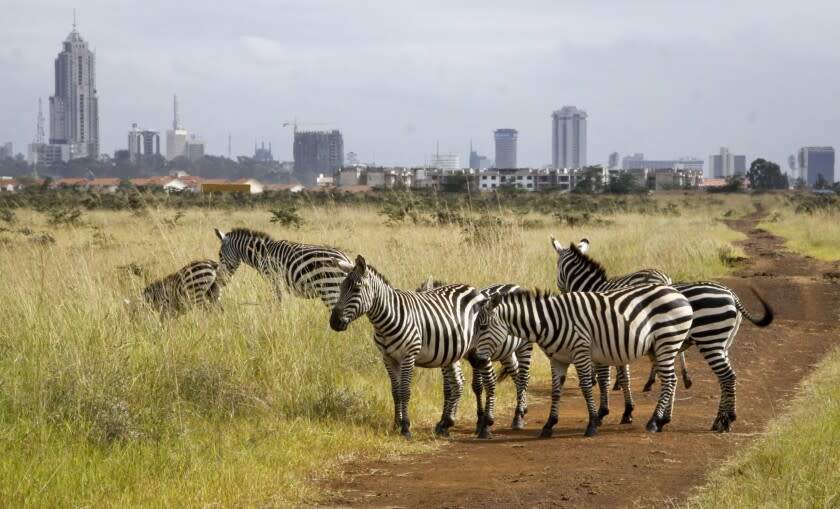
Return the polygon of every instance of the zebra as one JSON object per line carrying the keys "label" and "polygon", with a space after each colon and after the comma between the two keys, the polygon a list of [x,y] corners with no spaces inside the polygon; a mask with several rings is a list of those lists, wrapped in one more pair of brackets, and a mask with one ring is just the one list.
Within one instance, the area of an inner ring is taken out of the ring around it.
{"label": "zebra", "polygon": [[[643,269],[623,276],[607,279],[606,272],[602,266],[589,258],[576,257],[571,255],[565,256],[561,255],[557,265],[557,287],[562,291],[603,291],[640,284],[657,283],[671,285],[673,281],[667,274],[657,269]],[[688,373],[684,352],[680,352],[679,357],[682,378],[684,385],[687,389],[691,387],[692,381]],[[619,390],[624,376],[629,383],[629,368],[624,368],[626,372],[619,368],[616,383],[612,390]],[[578,250],[585,255],[588,251],[590,241],[585,237],[577,245]],[[655,376],[656,368],[652,365],[648,382],[643,388],[643,392],[648,392],[653,384],[652,380]],[[559,254],[565,252],[559,242],[551,235],[552,243]],[[626,414],[622,422],[632,422],[632,417],[628,420]],[[599,376],[604,379],[604,372],[600,371]],[[606,378],[608,384],[609,374],[607,369]]]}
{"label": "zebra", "polygon": [[444,402],[441,418],[435,427],[436,436],[447,436],[454,421],[458,403],[463,390],[464,378],[459,362],[469,348],[478,307],[486,298],[473,287],[466,285],[449,285],[420,292],[394,289],[385,277],[358,254],[355,264],[339,260],[336,265],[347,275],[340,287],[340,295],[331,313],[330,326],[334,331],[344,331],[352,321],[365,314],[374,327],[374,341],[379,349],[390,378],[394,409],[394,421],[404,437],[411,438],[408,409],[414,367],[442,367]]}
{"label": "zebra", "polygon": [[[736,418],[736,374],[729,361],[728,351],[736,335],[743,316],[758,327],[765,327],[771,324],[774,318],[773,310],[754,289],[750,288],[763,306],[763,317],[759,319],[752,316],[732,290],[718,283],[706,281],[674,284],[675,289],[687,298],[693,308],[693,322],[683,349],[695,344],[719,380],[721,395],[718,410],[711,429],[716,432],[728,432]],[[601,289],[606,282],[603,269],[587,255],[589,241],[584,238],[579,247],[572,245],[566,250],[552,236],[552,244],[559,256],[557,264],[557,285],[572,291],[595,291]],[[651,374],[646,387],[651,386],[655,375]]]}
{"label": "zebra", "polygon": [[588,409],[589,421],[584,436],[595,436],[602,419],[596,411],[592,393],[592,364],[623,366],[643,355],[654,356],[662,383],[660,398],[646,427],[649,432],[660,432],[670,420],[675,399],[676,379],[674,361],[691,325],[692,310],[687,298],[669,286],[653,284],[622,288],[605,292],[574,292],[561,295],[552,295],[546,292],[519,291],[493,297],[483,305],[477,322],[476,355],[480,361],[486,361],[493,350],[510,333],[538,344],[550,358],[552,375],[552,401],[550,414],[539,437],[551,437],[553,427],[558,421],[558,408],[568,366],[574,364]]}
{"label": "zebra", "polygon": [[[218,262],[211,260],[199,260],[191,262],[176,272],[149,284],[142,292],[143,301],[153,309],[158,312],[162,318],[179,314],[188,308],[202,303],[214,305],[221,310],[221,288],[228,282],[228,275]],[[126,300],[126,304],[131,305],[131,301]]]}
{"label": "zebra", "polygon": [[[498,378],[492,368],[486,373],[487,364],[478,362],[475,356],[475,347],[470,348],[466,356],[473,369],[472,388],[476,398],[477,410],[477,421],[476,432],[479,438],[491,438],[490,428],[494,423],[495,385],[509,376],[515,381],[517,395],[517,402],[511,428],[517,430],[524,429],[524,416],[527,412],[527,391],[533,346],[531,342],[508,335],[505,340],[490,356],[490,361],[499,361],[502,365],[502,370]],[[496,294],[503,294],[522,289],[517,284],[495,284],[478,289],[487,299]],[[430,276],[427,281],[420,285],[417,291],[423,291],[446,285],[445,283],[435,280]],[[487,392],[486,412],[482,402],[482,392],[485,387]]]}
{"label": "zebra", "polygon": [[336,265],[337,261],[352,263],[344,253],[337,249],[325,246],[304,244],[283,240],[274,240],[267,233],[243,228],[237,228],[227,233],[222,233],[218,228],[214,230],[221,243],[219,258],[232,277],[241,262],[254,268],[271,283],[276,297],[281,301],[283,291],[287,290],[297,296],[305,298],[320,298],[328,308],[332,308],[338,300],[339,286],[345,275]]}

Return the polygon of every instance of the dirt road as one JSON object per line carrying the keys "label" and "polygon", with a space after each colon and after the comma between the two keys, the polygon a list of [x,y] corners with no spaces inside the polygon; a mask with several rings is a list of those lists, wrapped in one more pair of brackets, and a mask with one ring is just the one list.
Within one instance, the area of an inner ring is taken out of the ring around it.
{"label": "dirt road", "polygon": [[455,430],[453,442],[434,454],[408,456],[396,461],[346,464],[342,478],[324,487],[338,494],[325,505],[336,507],[436,507],[459,508],[490,507],[650,507],[681,499],[736,448],[749,444],[784,407],[799,382],[831,347],[840,329],[840,264],[821,262],[784,251],[781,239],[754,228],[761,214],[757,213],[728,224],[750,236],[742,245],[749,257],[733,278],[720,281],[734,289],[750,311],[762,309],[746,287],[751,283],[776,310],[776,322],[762,330],[745,321],[729,354],[738,375],[737,417],[731,434],[709,432],[717,408],[720,391],[715,377],[695,348],[688,351],[688,363],[695,382],[691,389],[678,388],[674,417],[663,433],[650,434],[643,430],[658,397],[658,385],[649,393],[640,392],[648,367],[643,361],[635,366],[633,384],[636,397],[635,423],[619,426],[621,399],[613,392],[612,411],[596,438],[582,437],[586,422],[585,407],[574,377],[567,382],[553,439],[541,440],[535,438],[547,415],[551,389],[547,379],[533,382],[526,431],[506,430],[512,416],[498,415],[492,441],[476,440],[471,433],[472,422],[464,408],[472,408],[468,391],[462,404],[462,418]]}

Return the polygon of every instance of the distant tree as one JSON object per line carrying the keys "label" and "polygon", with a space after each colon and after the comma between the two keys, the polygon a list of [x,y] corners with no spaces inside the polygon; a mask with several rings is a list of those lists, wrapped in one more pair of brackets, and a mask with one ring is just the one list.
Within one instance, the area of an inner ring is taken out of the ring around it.
{"label": "distant tree", "polygon": [[766,160],[762,158],[758,158],[752,162],[746,176],[750,183],[750,187],[757,190],[780,189],[788,189],[789,183],[787,175],[782,173],[778,164]]}
{"label": "distant tree", "polygon": [[609,184],[605,187],[605,192],[615,194],[631,194],[644,192],[646,190],[637,184],[635,177],[631,174],[627,172],[620,172],[616,178],[610,180]]}
{"label": "distant tree", "polygon": [[603,189],[603,168],[596,166],[590,166],[584,168],[577,180],[575,187],[572,192],[579,194],[589,194],[600,193]]}
{"label": "distant tree", "polygon": [[831,187],[831,184],[826,180],[822,174],[818,174],[816,183],[815,184],[814,188],[817,189],[827,189]]}

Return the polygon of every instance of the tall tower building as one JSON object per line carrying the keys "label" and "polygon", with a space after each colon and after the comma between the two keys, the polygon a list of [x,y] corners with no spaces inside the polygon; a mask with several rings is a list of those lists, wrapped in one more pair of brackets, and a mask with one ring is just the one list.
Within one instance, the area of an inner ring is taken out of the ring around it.
{"label": "tall tower building", "polygon": [[809,187],[815,187],[821,175],[825,183],[832,184],[835,180],[835,155],[834,148],[829,146],[811,146],[800,148],[798,155],[799,164],[802,172],[802,177],[806,182]]}
{"label": "tall tower building", "polygon": [[495,167],[501,169],[517,168],[517,151],[518,131],[514,129],[498,129],[494,131],[495,145]]}
{"label": "tall tower building", "polygon": [[166,159],[171,161],[177,157],[187,156],[188,132],[182,128],[179,115],[177,95],[173,95],[173,122],[172,129],[166,131]]}
{"label": "tall tower building", "polygon": [[552,114],[552,167],[557,168],[584,168],[587,163],[587,112],[572,106],[565,106]]}
{"label": "tall tower building", "polygon": [[50,114],[50,133],[49,144],[54,145],[67,145],[70,158],[90,157],[95,159],[99,154],[99,138],[98,101],[95,83],[95,55],[77,31],[74,19],[73,29],[63,44],[63,49],[55,59],[55,94],[49,98]]}
{"label": "tall tower building", "polygon": [[325,131],[295,131],[293,148],[294,162],[294,174],[301,184],[307,187],[314,186],[319,175],[333,176],[336,171],[344,165],[343,137],[339,130]]}

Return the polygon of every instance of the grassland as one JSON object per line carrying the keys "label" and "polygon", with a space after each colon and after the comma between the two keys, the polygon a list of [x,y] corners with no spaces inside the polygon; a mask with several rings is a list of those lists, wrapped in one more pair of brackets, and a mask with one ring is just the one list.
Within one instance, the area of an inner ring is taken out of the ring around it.
{"label": "grassland", "polygon": [[[430,431],[440,412],[440,376],[438,370],[420,370],[415,377],[411,410],[415,439],[409,443],[390,430],[391,403],[387,379],[371,339],[371,327],[364,318],[339,335],[329,329],[323,304],[289,297],[278,303],[265,283],[251,270],[243,267],[223,293],[225,313],[218,315],[200,309],[163,323],[146,311],[126,309],[122,299],[135,297],[149,280],[172,272],[194,258],[215,258],[219,247],[212,230],[244,226],[266,231],[279,238],[338,246],[352,254],[361,253],[398,287],[413,288],[430,274],[442,280],[480,285],[504,281],[551,289],[554,279],[554,255],[548,239],[552,233],[565,243],[589,237],[593,255],[615,275],[645,267],[663,268],[677,281],[725,276],[738,252],[730,244],[739,237],[716,220],[724,215],[741,215],[753,208],[747,196],[716,199],[676,195],[662,199],[656,212],[615,214],[607,209],[574,226],[551,215],[500,209],[481,217],[459,210],[467,222],[436,222],[433,218],[384,226],[385,217],[372,207],[319,206],[298,210],[305,222],[300,229],[277,227],[266,210],[156,209],[143,212],[85,212],[78,224],[48,224],[48,215],[18,208],[14,224],[3,224],[0,242],[0,500],[8,506],[94,506],[99,507],[289,505],[317,499],[313,480],[330,474],[343,460],[377,457],[448,446],[433,438]],[[512,384],[505,383],[499,396],[501,408],[513,406]],[[460,419],[472,419],[473,398],[468,393],[461,402]],[[539,355],[533,378],[545,381],[547,367]]]}
{"label": "grassland", "polygon": [[767,202],[774,212],[758,226],[786,239],[785,247],[792,251],[826,261],[840,260],[840,200],[832,196],[815,196],[803,194],[801,195],[780,195],[763,198],[762,202]]}

